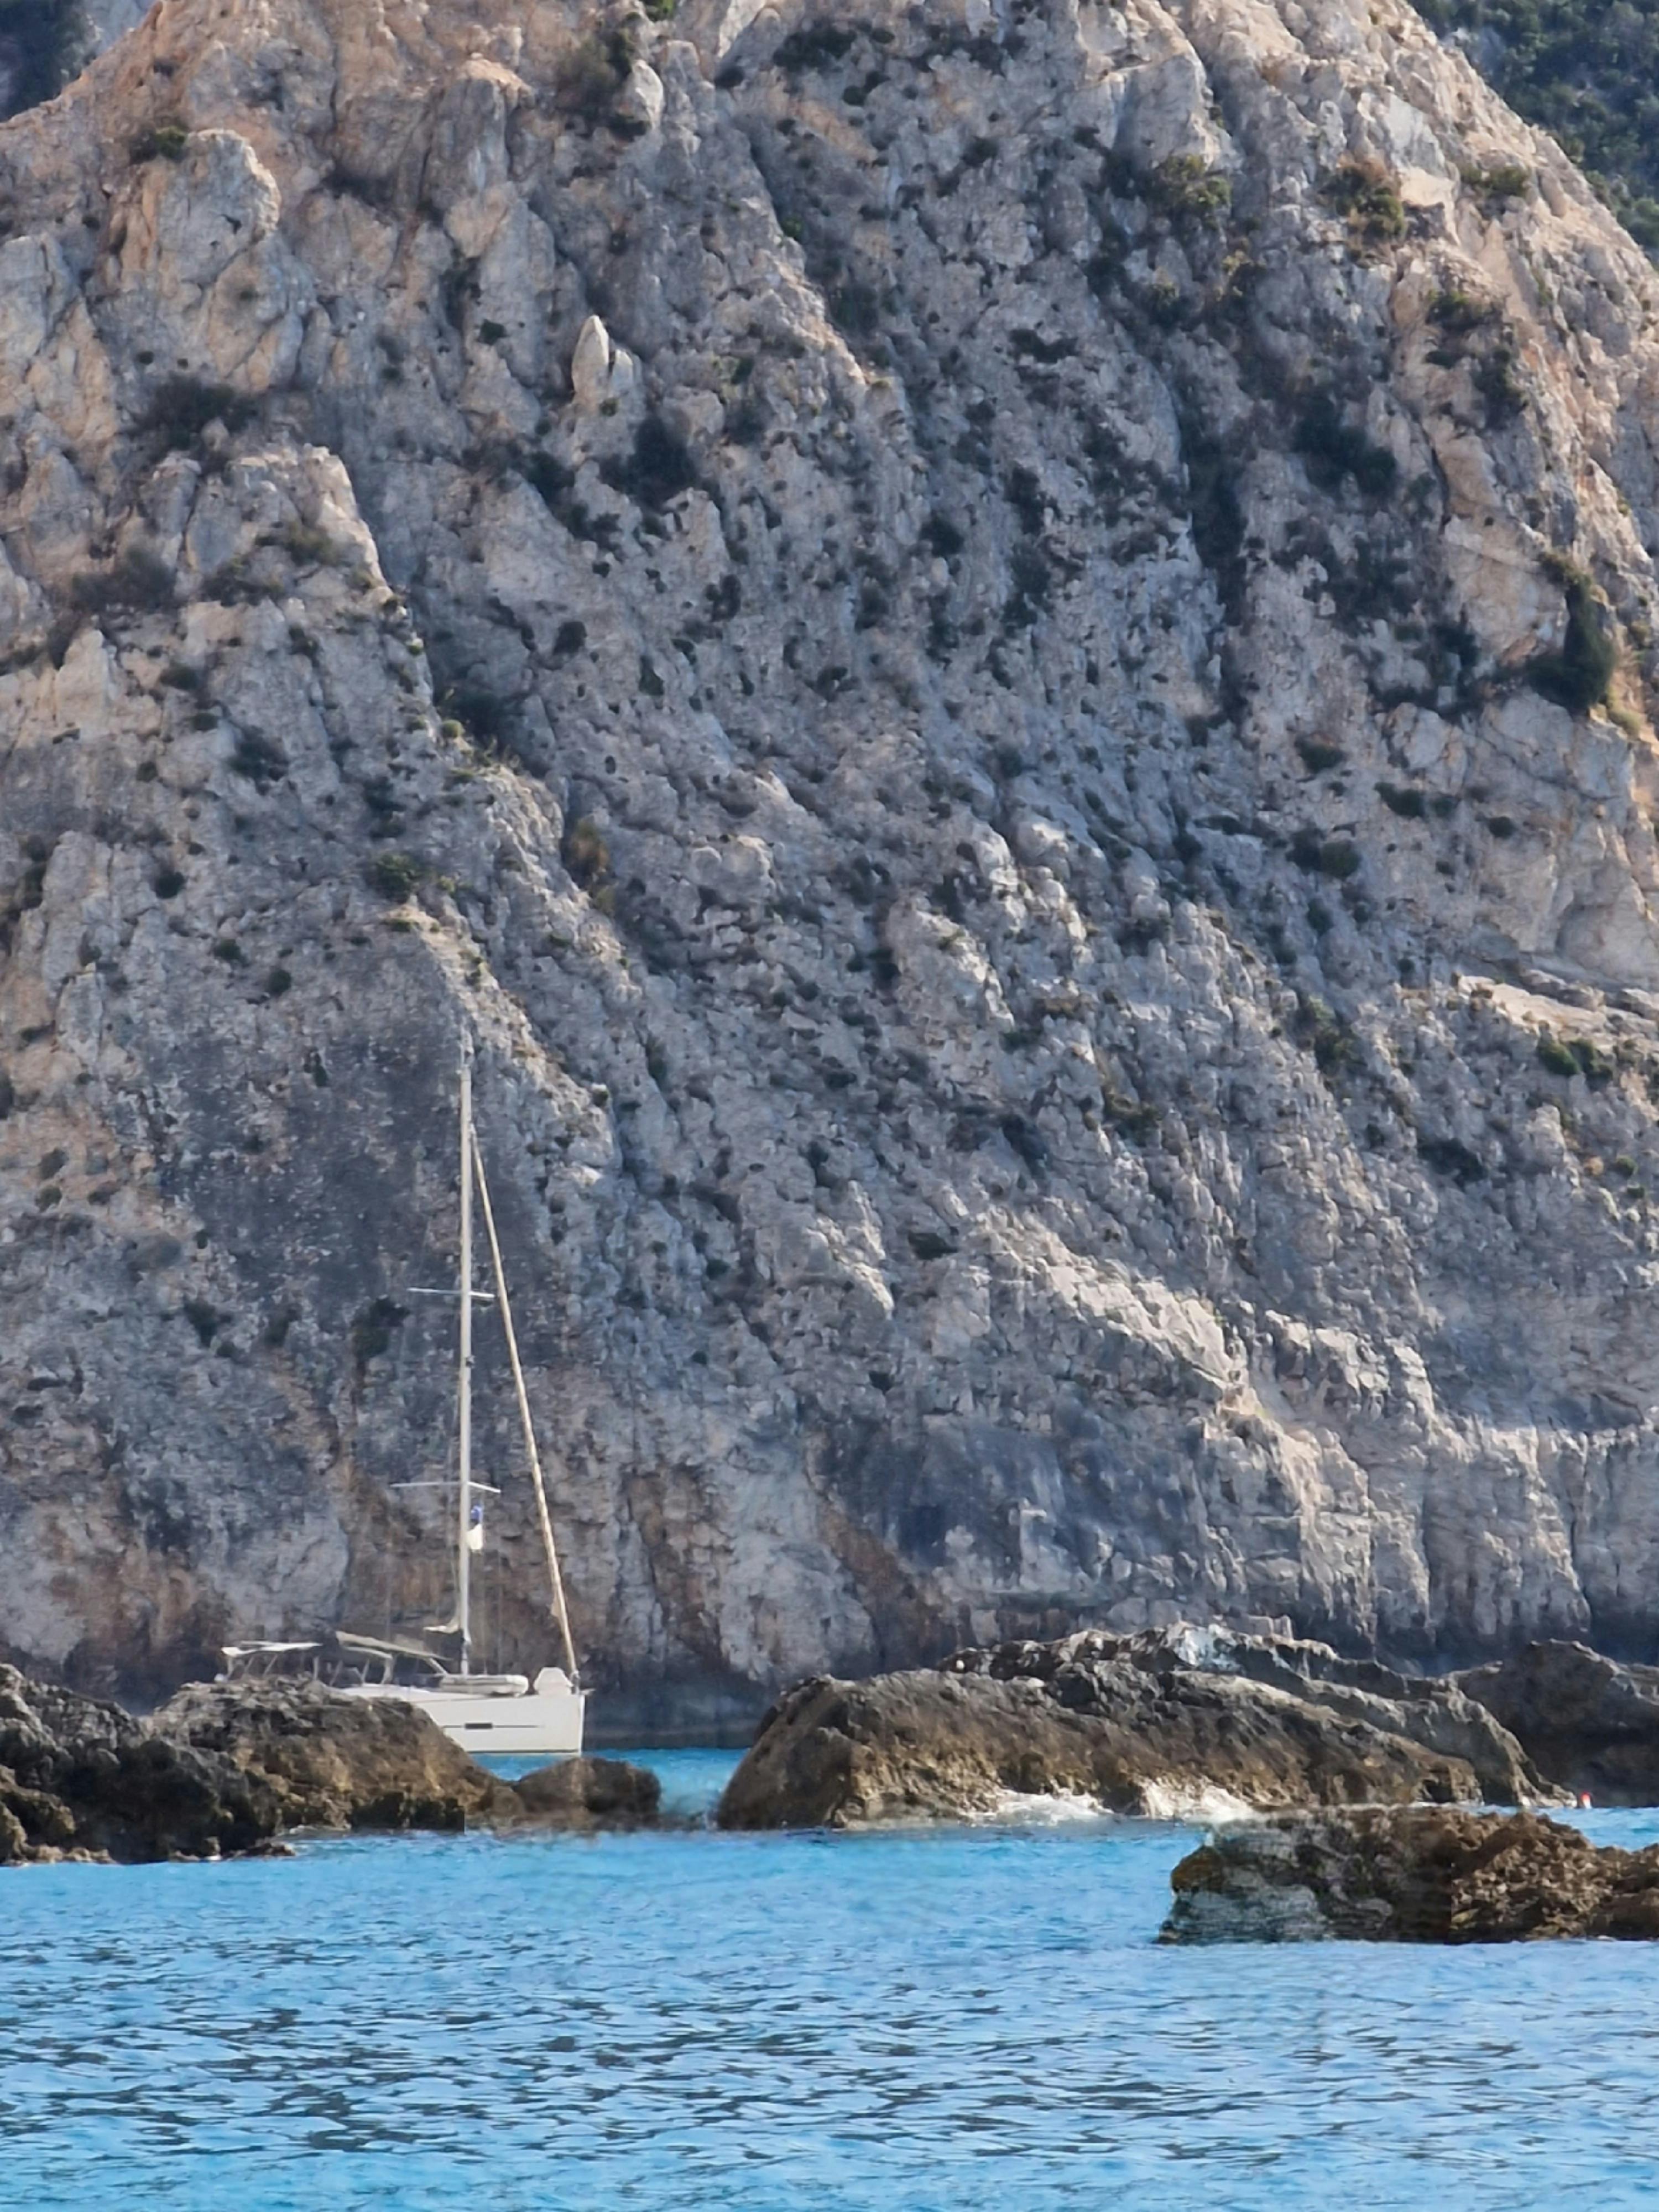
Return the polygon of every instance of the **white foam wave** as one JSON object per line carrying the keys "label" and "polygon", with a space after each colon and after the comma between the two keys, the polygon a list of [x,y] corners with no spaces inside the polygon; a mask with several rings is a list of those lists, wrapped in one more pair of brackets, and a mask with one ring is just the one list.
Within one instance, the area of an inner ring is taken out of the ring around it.
{"label": "white foam wave", "polygon": [[1085,1793],[1065,1791],[1028,1793],[1007,1790],[999,1791],[992,1804],[970,1817],[978,1823],[1015,1824],[1028,1826],[1051,1826],[1079,1821],[1098,1821],[1114,1817],[1097,1799]]}
{"label": "white foam wave", "polygon": [[1198,1824],[1250,1820],[1260,1817],[1259,1809],[1227,1790],[1200,1781],[1164,1779],[1141,1784],[1142,1813],[1151,1819]]}

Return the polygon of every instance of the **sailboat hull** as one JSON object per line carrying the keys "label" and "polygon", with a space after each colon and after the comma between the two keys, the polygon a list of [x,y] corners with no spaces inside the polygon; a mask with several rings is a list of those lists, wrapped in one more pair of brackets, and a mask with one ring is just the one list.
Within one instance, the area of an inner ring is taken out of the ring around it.
{"label": "sailboat hull", "polygon": [[570,1686],[532,1689],[520,1694],[476,1693],[457,1685],[428,1690],[391,1685],[353,1685],[342,1693],[357,1698],[396,1698],[426,1712],[451,1740],[474,1755],[573,1756],[582,1752],[585,1693]]}

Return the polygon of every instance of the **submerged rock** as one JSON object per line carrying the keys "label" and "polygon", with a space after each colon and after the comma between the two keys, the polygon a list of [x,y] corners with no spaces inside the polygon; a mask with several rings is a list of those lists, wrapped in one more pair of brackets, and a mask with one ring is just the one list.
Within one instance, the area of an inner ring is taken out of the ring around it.
{"label": "submerged rock", "polygon": [[153,1734],[120,1707],[30,1680],[11,1667],[0,1667],[0,1864],[82,1856],[136,1863],[173,1857],[210,1857],[258,1848],[279,1824],[270,1793],[215,1751]]}
{"label": "submerged rock", "polygon": [[1503,1662],[1464,1672],[1455,1679],[1468,1696],[1487,1709],[1520,1741],[1540,1770],[1572,1792],[1588,1792],[1600,1803],[1643,1805],[1659,1803],[1659,1668],[1618,1662],[1575,1642],[1537,1642]]}
{"label": "submerged rock", "polygon": [[858,1685],[820,1677],[794,1687],[770,1710],[721,1800],[718,1818],[724,1827],[849,1826],[895,1819],[961,1817],[994,1810],[1008,1793],[1085,1794],[1111,1810],[1176,1818],[1218,1809],[1430,1801],[1526,1802],[1555,1795],[1493,1717],[1449,1683],[1410,1680],[1313,1644],[1185,1630],[1123,1638],[1091,1632],[1047,1644],[1021,1642],[957,1653],[939,1668],[884,1675]]}
{"label": "submerged rock", "polygon": [[399,1699],[358,1699],[309,1682],[218,1683],[188,1685],[154,1717],[151,1725],[157,1741],[217,1755],[267,1793],[280,1827],[461,1830],[470,1824],[517,1818],[519,1805],[511,1787],[482,1769],[422,1711]]}
{"label": "submerged rock", "polygon": [[659,1814],[662,1785],[651,1771],[626,1761],[584,1755],[538,1770],[510,1785],[525,1815],[542,1824],[574,1828],[630,1827],[655,1825]]}
{"label": "submerged rock", "polygon": [[1175,1898],[1160,1940],[1180,1943],[1341,1939],[1454,1943],[1571,1936],[1659,1937],[1659,1845],[1635,1852],[1594,1845],[1578,1831],[1544,1818],[1418,1807],[1358,1810],[1270,1820],[1226,1830],[1178,1863],[1171,1877]]}

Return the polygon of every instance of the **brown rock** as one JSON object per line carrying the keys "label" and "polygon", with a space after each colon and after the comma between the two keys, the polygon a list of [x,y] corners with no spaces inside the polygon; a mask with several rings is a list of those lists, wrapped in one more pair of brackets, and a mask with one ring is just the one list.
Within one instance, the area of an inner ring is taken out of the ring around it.
{"label": "brown rock", "polygon": [[648,1771],[628,1762],[594,1757],[579,1757],[535,1771],[510,1785],[525,1814],[544,1825],[570,1828],[629,1827],[655,1825],[659,1816],[661,1792],[659,1779]]}
{"label": "brown rock", "polygon": [[1180,1631],[1121,1639],[1091,1632],[1049,1644],[1023,1643],[958,1653],[941,1668],[880,1676],[859,1685],[820,1677],[795,1687],[773,1707],[722,1798],[718,1818],[725,1827],[844,1826],[898,1819],[960,1817],[994,1809],[1004,1793],[1078,1792],[1115,1811],[1170,1815],[1211,1809],[1218,1801],[1263,1808],[1500,1797],[1513,1802],[1549,1794],[1505,1732],[1457,1692],[1344,1662],[1324,1646]]}
{"label": "brown rock", "polygon": [[1175,1899],[1160,1940],[1181,1943],[1340,1939],[1456,1943],[1571,1936],[1650,1938],[1659,1935],[1659,1845],[1636,1852],[1595,1846],[1580,1832],[1545,1818],[1417,1807],[1366,1809],[1288,1818],[1228,1829],[1182,1861],[1170,1876]]}
{"label": "brown rock", "polygon": [[1659,1804],[1659,1668],[1621,1663],[1571,1641],[1535,1642],[1509,1660],[1463,1673],[1454,1679],[1466,1693],[1487,1709],[1523,1746],[1536,1767],[1572,1792],[1588,1791],[1599,1803],[1632,1805]]}
{"label": "brown rock", "polygon": [[280,1827],[460,1830],[471,1824],[517,1816],[518,1804],[510,1788],[478,1766],[421,1710],[396,1698],[360,1700],[311,1683],[190,1684],[156,1714],[151,1725],[159,1741],[218,1754],[270,1793]]}

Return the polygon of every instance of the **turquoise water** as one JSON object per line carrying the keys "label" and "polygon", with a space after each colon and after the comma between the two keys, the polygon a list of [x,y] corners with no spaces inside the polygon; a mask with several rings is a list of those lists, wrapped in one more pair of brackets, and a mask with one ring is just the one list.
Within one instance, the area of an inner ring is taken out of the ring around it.
{"label": "turquoise water", "polygon": [[[498,2212],[1374,2212],[1653,2205],[1659,2194],[1659,1953],[1644,1945],[1546,1945],[1444,1952],[1346,1946],[1174,1952],[1153,1948],[1171,1867],[1194,1832],[1149,1824],[1096,1823],[854,1837],[670,1835],[500,1841],[488,1837],[319,1842],[292,1860],[126,1869],[54,1867],[0,1875],[0,2203],[33,2212],[433,2212],[465,2205]],[[726,1753],[656,1758],[678,1802],[705,1802],[732,1761]],[[1587,1815],[1601,1840],[1653,1840],[1659,1813]]]}

